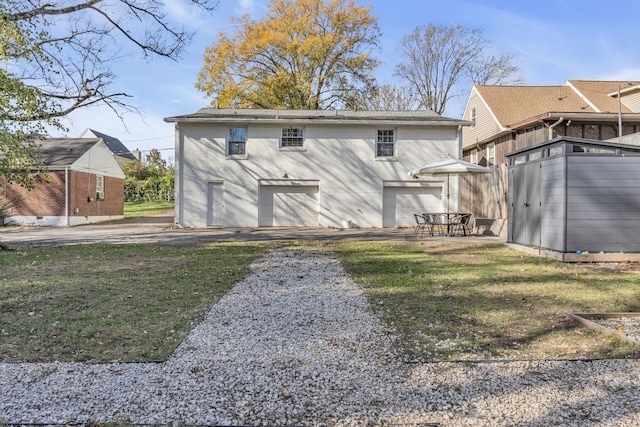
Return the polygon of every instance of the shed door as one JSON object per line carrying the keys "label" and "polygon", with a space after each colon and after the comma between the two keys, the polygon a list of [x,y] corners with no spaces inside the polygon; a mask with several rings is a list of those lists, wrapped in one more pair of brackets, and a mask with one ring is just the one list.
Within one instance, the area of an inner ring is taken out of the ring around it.
{"label": "shed door", "polygon": [[540,246],[541,236],[541,163],[537,162],[510,169],[512,173],[511,178],[513,196],[512,205],[512,242],[532,246]]}
{"label": "shed door", "polygon": [[223,184],[219,182],[209,182],[207,185],[207,226],[213,226],[220,227],[224,226],[224,195]]}
{"label": "shed door", "polygon": [[415,226],[415,222],[414,213],[438,212],[442,211],[441,188],[427,187],[385,187],[383,197],[383,227],[411,227]]}
{"label": "shed door", "polygon": [[319,222],[318,205],[318,186],[262,186],[260,190],[260,215],[259,226],[318,226]]}

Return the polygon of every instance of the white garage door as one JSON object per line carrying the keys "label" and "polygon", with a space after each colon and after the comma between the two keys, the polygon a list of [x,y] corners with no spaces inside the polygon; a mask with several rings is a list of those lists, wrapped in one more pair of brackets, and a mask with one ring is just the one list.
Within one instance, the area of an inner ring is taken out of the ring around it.
{"label": "white garage door", "polygon": [[438,187],[389,187],[384,188],[383,199],[383,227],[410,227],[415,225],[414,213],[437,212],[442,211],[442,188]]}
{"label": "white garage door", "polygon": [[260,189],[260,215],[259,226],[318,226],[319,222],[318,213],[318,186],[262,186]]}

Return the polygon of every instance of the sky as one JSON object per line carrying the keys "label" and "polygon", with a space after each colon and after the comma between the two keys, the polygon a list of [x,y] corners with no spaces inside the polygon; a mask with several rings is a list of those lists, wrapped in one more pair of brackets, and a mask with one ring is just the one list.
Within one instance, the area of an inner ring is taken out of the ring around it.
{"label": "sky", "polygon": [[[401,83],[393,74],[395,65],[399,62],[398,45],[402,37],[417,27],[431,24],[454,25],[481,29],[490,43],[490,54],[511,54],[526,85],[562,85],[567,80],[640,80],[640,44],[638,40],[637,24],[640,13],[640,2],[636,0],[614,0],[604,3],[599,0],[415,0],[355,0],[359,6],[370,5],[382,32],[381,42],[374,55],[383,62],[376,72],[378,82],[393,84]],[[164,0],[170,15],[188,30],[195,32],[195,36],[179,61],[162,58],[146,59],[132,47],[125,48],[128,53],[127,59],[112,65],[117,79],[111,89],[132,95],[130,101],[141,113],[126,112],[123,121],[107,107],[86,108],[75,112],[65,122],[67,133],[50,135],[76,137],[89,127],[119,139],[131,150],[141,150],[144,154],[152,149],[159,149],[163,158],[172,160],[174,155],[174,125],[163,121],[165,117],[194,113],[211,102],[195,89],[198,71],[202,68],[204,49],[215,41],[218,33],[223,30],[232,33],[231,18],[249,14],[254,19],[260,19],[267,11],[269,0],[221,0],[212,15],[203,14],[199,9],[187,5],[185,0]],[[470,88],[466,93],[447,105],[446,117],[461,118]]]}

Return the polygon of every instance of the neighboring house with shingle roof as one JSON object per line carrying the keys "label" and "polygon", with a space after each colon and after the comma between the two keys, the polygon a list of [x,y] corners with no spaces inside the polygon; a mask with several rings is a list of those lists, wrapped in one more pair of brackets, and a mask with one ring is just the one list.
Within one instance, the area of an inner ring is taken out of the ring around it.
{"label": "neighboring house with shingle roof", "polygon": [[16,184],[2,185],[3,195],[6,200],[11,201],[17,198],[22,201],[11,208],[8,216],[4,218],[4,224],[11,224],[45,226],[67,226],[124,218],[124,175],[113,154],[101,138],[53,138],[36,142],[41,146],[41,159],[47,167],[47,177],[38,176],[38,181],[34,189],[28,190]]}
{"label": "neighboring house with shingle roof", "polygon": [[95,130],[88,128],[80,135],[80,138],[101,138],[105,142],[107,146],[113,154],[124,160],[118,162],[123,166],[127,162],[133,160],[140,160],[136,155],[129,150],[120,140],[116,138]]}
{"label": "neighboring house with shingle roof", "polygon": [[[506,199],[506,154],[558,137],[565,136],[598,140],[609,140],[616,137],[640,132],[640,81],[604,81],[568,80],[564,85],[552,86],[494,86],[476,85],[472,88],[462,119],[472,121],[474,125],[463,128],[463,159],[486,166],[503,165],[502,173],[489,177],[476,179],[474,195],[476,199],[481,198],[485,204],[476,213],[476,217],[506,218],[508,203]],[[479,187],[484,178],[486,188],[491,188],[490,194]]]}
{"label": "neighboring house with shingle roof", "polygon": [[[471,121],[475,124],[463,129],[463,151],[464,159],[484,165],[505,163],[505,153],[561,136],[577,137],[600,140],[607,140],[619,136],[619,104],[622,121],[622,136],[640,132],[640,81],[596,81],[570,80],[561,86],[493,86],[475,85],[472,90],[462,119]],[[621,96],[618,104],[618,87]]]}

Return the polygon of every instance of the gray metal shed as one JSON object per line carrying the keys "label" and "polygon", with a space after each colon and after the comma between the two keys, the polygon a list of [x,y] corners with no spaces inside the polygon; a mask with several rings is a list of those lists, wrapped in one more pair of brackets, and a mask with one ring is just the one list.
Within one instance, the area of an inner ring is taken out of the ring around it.
{"label": "gray metal shed", "polygon": [[591,253],[608,252],[640,253],[640,147],[571,137],[560,137],[529,147],[508,153],[508,197],[510,209],[508,219],[508,242],[566,253],[587,251]]}

